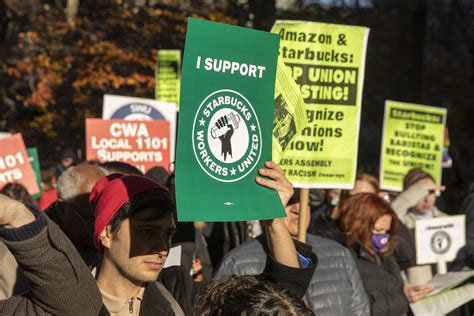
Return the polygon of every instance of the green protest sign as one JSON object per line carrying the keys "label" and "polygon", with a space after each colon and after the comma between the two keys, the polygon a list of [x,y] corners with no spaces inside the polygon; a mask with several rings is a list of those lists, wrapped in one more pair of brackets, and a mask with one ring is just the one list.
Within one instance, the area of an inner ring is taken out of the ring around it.
{"label": "green protest sign", "polygon": [[380,184],[383,189],[397,191],[401,191],[404,176],[413,168],[420,168],[431,174],[434,178],[437,184],[441,184],[442,160],[444,137],[444,133],[447,111],[446,109],[428,106],[390,101],[386,101],[385,105],[384,124],[381,152]]}
{"label": "green protest sign", "polygon": [[38,188],[40,189],[40,192],[32,196],[33,198],[38,199],[41,197],[42,193],[41,176],[38,151],[36,147],[30,147],[32,148],[27,148],[27,154],[35,175],[37,184],[38,184]]}
{"label": "green protest sign", "polygon": [[276,192],[258,185],[255,181],[259,168],[263,168],[264,162],[271,159],[273,100],[279,39],[275,34],[190,18],[188,22],[183,67],[183,78],[181,90],[181,109],[179,119],[179,126],[176,171],[176,189],[178,216],[180,221],[233,221],[263,219],[286,216]]}
{"label": "green protest sign", "polygon": [[181,54],[180,50],[158,50],[155,74],[155,98],[158,100],[172,102],[176,104],[179,109],[180,78],[181,58]]}
{"label": "green protest sign", "polygon": [[369,29],[364,27],[294,21],[277,21],[272,29],[273,33],[279,34],[281,38],[279,56],[290,69],[293,78],[300,89],[304,100],[308,125],[289,144],[277,161],[284,170],[286,175],[296,187],[313,188],[352,188],[355,179],[358,150],[358,141],[366,49]]}

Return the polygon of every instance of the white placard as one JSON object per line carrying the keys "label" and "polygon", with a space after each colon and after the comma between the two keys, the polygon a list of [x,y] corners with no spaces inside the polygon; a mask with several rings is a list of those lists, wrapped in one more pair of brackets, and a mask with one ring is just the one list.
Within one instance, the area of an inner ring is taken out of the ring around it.
{"label": "white placard", "polygon": [[459,271],[451,272],[444,274],[437,274],[426,284],[432,286],[433,290],[428,296],[432,296],[437,294],[447,289],[451,289],[455,287],[474,276],[474,270],[469,270],[465,271]]}
{"label": "white placard", "polygon": [[416,244],[417,264],[427,264],[436,263],[441,260],[445,262],[453,261],[455,259],[458,252],[466,243],[465,228],[465,215],[457,215],[455,216],[441,217],[430,219],[417,220],[416,223],[415,234]]}
{"label": "white placard", "polygon": [[167,268],[173,266],[180,266],[181,264],[181,258],[182,250],[182,246],[180,245],[181,246],[177,246],[170,249],[164,266],[163,267],[163,268]]}
{"label": "white placard", "polygon": [[6,132],[0,132],[0,139],[8,137],[9,137],[13,134]]}
{"label": "white placard", "polygon": [[176,131],[176,115],[177,111],[174,103],[159,101],[152,99],[122,96],[110,95],[105,94],[103,102],[103,110],[102,119],[147,120],[166,120],[170,122],[170,153],[171,161],[174,161],[175,157]]}
{"label": "white placard", "polygon": [[466,285],[444,292],[438,295],[430,296],[414,303],[410,304],[410,308],[415,316],[440,316],[445,315],[464,304],[472,300],[474,296],[474,284],[466,284]]}

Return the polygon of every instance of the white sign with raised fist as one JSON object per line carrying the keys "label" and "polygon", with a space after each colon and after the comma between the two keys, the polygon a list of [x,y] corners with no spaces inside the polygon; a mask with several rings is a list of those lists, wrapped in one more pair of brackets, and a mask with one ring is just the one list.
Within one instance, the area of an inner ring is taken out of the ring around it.
{"label": "white sign with raised fist", "polygon": [[415,232],[417,259],[417,264],[426,264],[437,263],[441,259],[446,262],[452,261],[455,259],[458,252],[466,243],[465,228],[465,215],[457,215],[455,216],[441,217],[430,219],[417,220],[416,225]]}

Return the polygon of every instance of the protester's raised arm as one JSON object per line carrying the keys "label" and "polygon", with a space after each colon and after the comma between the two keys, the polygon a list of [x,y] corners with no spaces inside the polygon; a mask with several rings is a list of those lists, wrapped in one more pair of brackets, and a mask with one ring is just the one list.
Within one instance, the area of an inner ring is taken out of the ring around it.
{"label": "protester's raised arm", "polygon": [[[277,283],[283,283],[290,286],[294,294],[301,298],[304,294],[308,286],[317,264],[317,256],[311,251],[311,247],[292,239],[283,218],[264,221],[267,242],[270,254],[269,254],[265,271],[271,280]],[[265,179],[257,176],[257,183],[277,191],[284,207],[293,195],[293,186],[286,178],[280,168],[273,162],[265,162],[266,169],[260,169],[259,174],[271,179]]]}
{"label": "protester's raised arm", "polygon": [[28,281],[31,290],[20,297],[16,296],[6,300],[0,301],[0,314],[5,315],[17,314],[22,315],[97,315],[102,307],[101,295],[91,274],[72,244],[57,226],[53,223],[42,213],[34,214],[22,204],[0,194],[0,237],[10,250]]}
{"label": "protester's raised arm", "polygon": [[[282,218],[265,221],[265,226],[269,249],[275,260],[280,263],[290,267],[298,268],[299,264],[294,243]],[[262,185],[275,190],[278,193],[283,206],[287,206],[286,205],[293,194],[293,185],[287,180],[279,166],[275,163],[270,161],[265,163],[265,169],[259,169],[259,175],[267,177],[271,179],[268,179],[257,177],[257,182]]]}
{"label": "protester's raised arm", "polygon": [[392,207],[397,214],[398,217],[403,220],[409,209],[414,206],[430,192],[424,185],[420,183],[416,183],[405,190],[397,196],[391,204]]}
{"label": "protester's raised arm", "polygon": [[299,268],[300,266],[296,251],[295,245],[289,233],[285,224],[281,218],[277,218],[270,221],[266,221],[265,226],[267,237],[268,245],[270,252],[275,260],[281,264],[290,267]]}

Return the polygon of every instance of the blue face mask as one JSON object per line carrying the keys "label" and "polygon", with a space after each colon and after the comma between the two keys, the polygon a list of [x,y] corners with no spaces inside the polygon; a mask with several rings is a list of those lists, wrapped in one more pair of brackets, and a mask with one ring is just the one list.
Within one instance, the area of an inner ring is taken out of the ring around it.
{"label": "blue face mask", "polygon": [[389,233],[386,233],[382,234],[373,234],[372,237],[372,245],[375,252],[379,253],[387,244],[390,238],[390,234]]}

